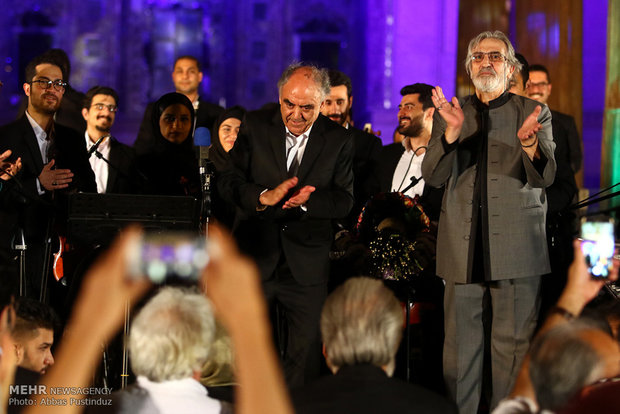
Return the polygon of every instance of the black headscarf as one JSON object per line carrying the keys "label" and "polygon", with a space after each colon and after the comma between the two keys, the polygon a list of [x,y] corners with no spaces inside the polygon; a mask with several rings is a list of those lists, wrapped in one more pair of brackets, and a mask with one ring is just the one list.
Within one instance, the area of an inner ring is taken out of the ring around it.
{"label": "black headscarf", "polygon": [[[154,136],[150,141],[151,145],[138,160],[139,169],[149,178],[144,187],[145,192],[150,194],[173,195],[189,195],[198,196],[200,189],[200,179],[198,173],[198,164],[193,147],[193,139],[195,111],[191,102],[185,95],[176,92],[163,95],[154,105],[151,119]],[[174,143],[165,139],[161,133],[159,123],[161,116],[166,108],[176,104],[181,104],[188,108],[191,118],[191,128],[185,140],[180,143]]]}
{"label": "black headscarf", "polygon": [[229,158],[229,156],[221,144],[219,137],[219,128],[224,121],[230,118],[238,119],[243,123],[246,111],[242,106],[234,106],[227,109],[220,114],[213,126],[212,131],[212,137],[209,155],[210,160],[212,161],[217,171],[223,170]]}
{"label": "black headscarf", "polygon": [[[163,141],[164,143],[168,143],[174,146],[181,146],[192,149],[193,145],[193,139],[195,115],[195,110],[190,100],[184,95],[180,93],[174,92],[163,95],[156,101],[153,108],[151,121],[156,140],[154,140],[156,145]],[[186,139],[182,143],[178,144],[173,143],[165,139],[161,133],[159,124],[161,116],[168,107],[176,104],[181,104],[188,108],[191,118],[191,128]]]}

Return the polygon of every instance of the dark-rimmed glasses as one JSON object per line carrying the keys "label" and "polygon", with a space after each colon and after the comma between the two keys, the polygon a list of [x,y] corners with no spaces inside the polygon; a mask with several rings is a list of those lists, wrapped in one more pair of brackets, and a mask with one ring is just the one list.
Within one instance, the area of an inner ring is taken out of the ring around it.
{"label": "dark-rimmed glasses", "polygon": [[533,88],[539,88],[545,87],[549,85],[549,82],[542,81],[544,82],[540,82],[536,83],[530,82],[528,87]]}
{"label": "dark-rimmed glasses", "polygon": [[488,56],[489,60],[489,62],[493,63],[497,63],[505,61],[505,57],[502,53],[498,52],[476,52],[471,54],[471,61],[476,63],[480,63],[483,62],[485,56]]}
{"label": "dark-rimmed glasses", "polygon": [[109,112],[115,112],[119,109],[118,108],[116,105],[110,104],[97,103],[92,105],[91,104],[91,108],[94,108],[99,111],[104,110],[102,109],[107,108]]}
{"label": "dark-rimmed glasses", "polygon": [[67,83],[59,79],[54,81],[50,80],[38,79],[40,80],[34,80],[30,82],[31,85],[35,83],[38,83],[40,87],[41,88],[45,90],[50,89],[53,85],[55,90],[60,92],[64,92],[67,85]]}

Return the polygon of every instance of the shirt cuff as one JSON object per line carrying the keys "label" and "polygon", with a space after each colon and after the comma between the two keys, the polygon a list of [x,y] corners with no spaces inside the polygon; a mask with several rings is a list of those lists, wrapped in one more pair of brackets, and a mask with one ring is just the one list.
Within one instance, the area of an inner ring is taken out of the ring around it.
{"label": "shirt cuff", "polygon": [[264,205],[260,203],[260,195],[261,195],[267,191],[268,191],[268,189],[264,189],[259,195],[259,197],[257,201],[256,211],[262,211],[266,210],[268,206]]}
{"label": "shirt cuff", "polygon": [[36,179],[36,183],[38,194],[41,195],[45,194],[45,189],[41,186],[38,176]]}

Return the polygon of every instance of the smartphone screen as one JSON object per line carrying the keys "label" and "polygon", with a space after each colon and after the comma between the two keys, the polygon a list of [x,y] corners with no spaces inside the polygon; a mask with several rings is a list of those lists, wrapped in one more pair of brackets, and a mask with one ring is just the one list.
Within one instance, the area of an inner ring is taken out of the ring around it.
{"label": "smartphone screen", "polygon": [[133,247],[129,257],[129,272],[134,277],[146,276],[154,283],[161,283],[173,277],[193,281],[198,280],[203,268],[207,265],[209,257],[206,248],[206,241],[204,237],[198,237],[194,234],[171,232],[172,233],[153,234],[145,233],[139,243]]}
{"label": "smartphone screen", "polygon": [[583,221],[581,225],[581,246],[589,271],[593,278],[608,278],[612,265],[612,259],[614,251],[614,228],[613,221]]}

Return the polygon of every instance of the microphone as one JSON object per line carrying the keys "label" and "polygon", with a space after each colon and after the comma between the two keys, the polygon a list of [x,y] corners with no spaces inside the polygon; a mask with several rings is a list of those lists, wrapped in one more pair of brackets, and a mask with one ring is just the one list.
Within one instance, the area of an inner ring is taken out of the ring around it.
{"label": "microphone", "polygon": [[422,178],[422,177],[417,178],[419,177],[412,176],[411,179],[411,183],[400,192],[403,194],[404,194],[410,189],[414,187]]}
{"label": "microphone", "polygon": [[199,160],[209,159],[209,151],[208,149],[211,144],[211,134],[208,128],[204,127],[199,127],[195,129],[194,138],[194,144],[197,148],[197,152]]}
{"label": "microphone", "polygon": [[98,148],[102,141],[106,138],[111,137],[110,133],[105,135],[101,136],[95,143],[96,144],[92,145],[88,151],[88,157],[89,159],[92,155],[92,154],[96,152]]}

